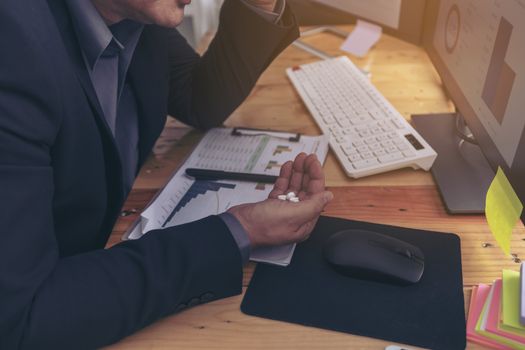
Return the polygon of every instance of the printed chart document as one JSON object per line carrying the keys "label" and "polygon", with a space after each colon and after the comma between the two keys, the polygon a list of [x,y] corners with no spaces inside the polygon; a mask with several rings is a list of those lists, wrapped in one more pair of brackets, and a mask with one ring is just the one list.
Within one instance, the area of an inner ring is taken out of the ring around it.
{"label": "printed chart document", "polygon": [[[316,154],[322,164],[326,158],[329,143],[325,136],[300,136],[299,141],[292,141],[294,134],[250,130],[239,135],[232,135],[232,129],[224,128],[214,128],[207,133],[187,160],[175,174],[153,202],[141,214],[140,222],[125,238],[136,239],[150,231],[179,225],[204,218],[210,215],[217,215],[236,205],[261,201],[267,198],[274,185],[268,184],[223,180],[196,180],[185,175],[186,168],[197,168],[269,175],[278,175],[282,164],[293,159],[301,152]],[[290,263],[295,244],[285,246],[260,248],[252,251],[251,260],[285,266]]]}

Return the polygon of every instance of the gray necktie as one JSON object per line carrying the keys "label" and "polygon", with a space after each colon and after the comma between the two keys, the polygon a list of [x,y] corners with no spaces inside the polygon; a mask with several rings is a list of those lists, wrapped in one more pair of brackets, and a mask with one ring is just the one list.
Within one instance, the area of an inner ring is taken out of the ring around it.
{"label": "gray necktie", "polygon": [[128,44],[132,35],[136,35],[139,24],[129,21],[123,21],[109,27],[115,38],[110,43],[104,51],[97,62],[97,66],[92,75],[93,82],[97,88],[97,95],[108,125],[114,137],[121,157],[124,185],[124,192],[129,192],[133,183],[138,163],[138,139],[139,135],[138,126],[138,111],[136,98],[133,90],[126,80],[127,70],[131,56],[125,53],[125,48],[119,43]]}

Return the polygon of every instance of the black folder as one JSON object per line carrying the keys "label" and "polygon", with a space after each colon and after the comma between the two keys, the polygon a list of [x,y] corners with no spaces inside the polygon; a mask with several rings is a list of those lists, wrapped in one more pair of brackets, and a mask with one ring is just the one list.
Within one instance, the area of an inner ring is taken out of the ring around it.
{"label": "black folder", "polygon": [[[433,349],[464,349],[466,345],[466,332],[461,264],[460,240],[458,235],[374,224],[321,216],[309,240],[298,245],[290,265],[286,267],[258,264],[240,308],[245,314],[376,338]],[[331,235],[341,230],[355,228],[370,230],[392,236],[418,246],[425,254],[425,271],[419,283],[407,286],[392,285],[379,282],[361,280],[343,276],[333,270],[323,258],[322,252],[323,244]]]}

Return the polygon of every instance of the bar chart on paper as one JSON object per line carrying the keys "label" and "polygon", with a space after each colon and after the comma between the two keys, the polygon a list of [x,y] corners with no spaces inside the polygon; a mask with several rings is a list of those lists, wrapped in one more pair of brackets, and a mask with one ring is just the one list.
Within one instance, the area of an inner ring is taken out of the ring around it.
{"label": "bar chart on paper", "polygon": [[292,152],[292,148],[290,146],[284,145],[277,145],[274,149],[274,151],[272,152],[274,156],[277,155],[284,153],[288,153]]}
{"label": "bar chart on paper", "polygon": [[209,215],[216,215],[226,211],[231,207],[246,202],[245,198],[250,198],[250,201],[261,201],[267,198],[272,186],[268,185],[261,187],[253,183],[249,183],[222,181],[196,180],[191,186],[173,209],[161,227],[169,227],[183,224],[200,219]]}
{"label": "bar chart on paper", "polygon": [[188,163],[188,167],[216,170],[273,175],[278,175],[281,165],[294,157],[301,152],[317,154],[319,159],[324,159],[328,148],[323,137],[302,136],[299,142],[293,142],[285,139],[262,134],[252,135],[231,136],[231,129],[223,129],[217,128],[208,132],[201,142]]}
{"label": "bar chart on paper", "polygon": [[216,201],[207,201],[204,203],[209,203],[213,207],[215,203],[215,210],[212,208],[210,208],[212,212],[218,213],[220,209],[220,198],[217,192],[223,189],[235,189],[236,185],[232,183],[224,183],[213,181],[197,180],[193,182],[193,183],[166,219],[162,227],[166,227],[167,224],[173,219],[174,215],[178,212],[193,200],[200,196],[205,196],[209,193],[213,194],[216,193]]}

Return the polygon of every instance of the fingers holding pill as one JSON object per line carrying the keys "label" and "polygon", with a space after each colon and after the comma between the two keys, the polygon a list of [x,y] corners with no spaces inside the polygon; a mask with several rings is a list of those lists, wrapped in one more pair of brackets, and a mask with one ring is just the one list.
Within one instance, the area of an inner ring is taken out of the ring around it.
{"label": "fingers holding pill", "polygon": [[[315,154],[306,155],[305,153],[301,153],[296,157],[294,161],[288,161],[281,167],[280,174],[268,198],[273,198],[290,201],[290,198],[280,197],[279,196],[287,195],[289,192],[293,192],[295,197],[300,201],[307,199],[316,193],[324,191],[325,185],[325,181],[322,166]],[[293,201],[297,203],[297,199]]]}
{"label": "fingers holding pill", "polygon": [[308,238],[324,208],[333,197],[331,193],[325,190],[325,181],[321,164],[315,155],[308,155],[301,153],[293,161],[288,161],[281,167],[279,175],[270,194],[269,199],[259,203],[245,204],[232,207],[228,211],[237,218],[248,234],[252,247],[300,242]]}

